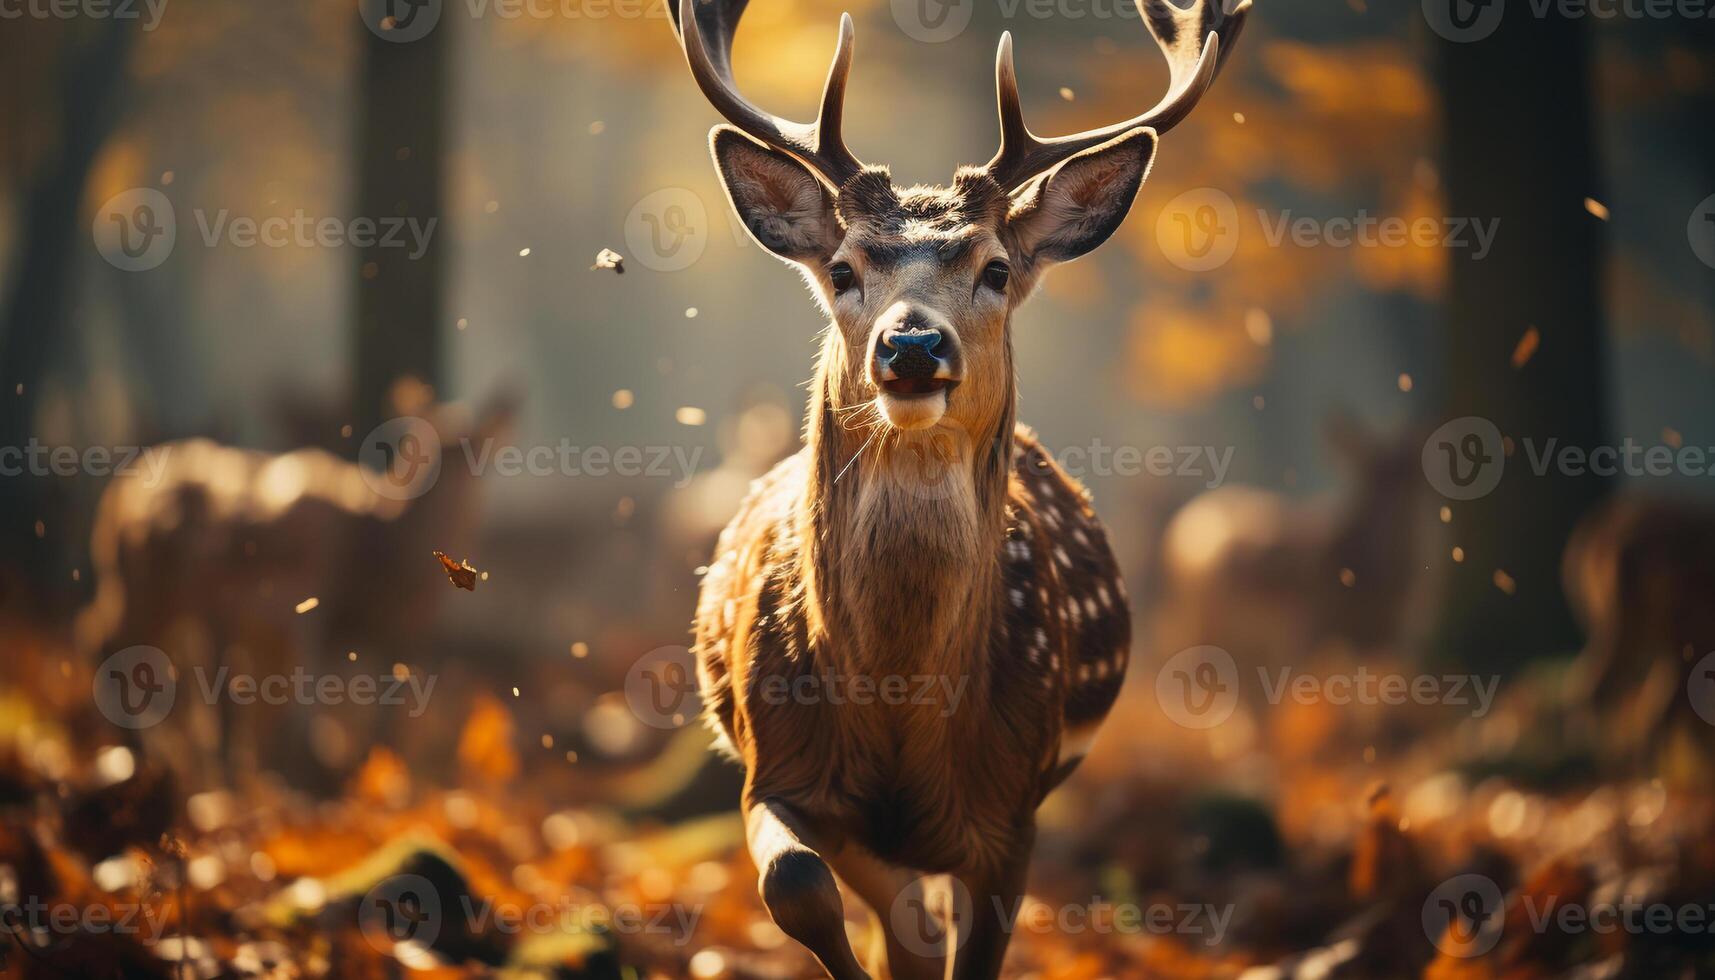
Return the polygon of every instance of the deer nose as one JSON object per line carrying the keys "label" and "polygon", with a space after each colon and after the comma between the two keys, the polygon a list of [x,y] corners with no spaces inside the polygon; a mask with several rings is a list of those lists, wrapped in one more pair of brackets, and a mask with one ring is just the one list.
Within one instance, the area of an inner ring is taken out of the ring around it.
{"label": "deer nose", "polygon": [[940,366],[944,335],[935,328],[915,328],[908,330],[889,329],[880,335],[879,348],[876,353],[878,365],[898,379],[924,379],[934,377]]}

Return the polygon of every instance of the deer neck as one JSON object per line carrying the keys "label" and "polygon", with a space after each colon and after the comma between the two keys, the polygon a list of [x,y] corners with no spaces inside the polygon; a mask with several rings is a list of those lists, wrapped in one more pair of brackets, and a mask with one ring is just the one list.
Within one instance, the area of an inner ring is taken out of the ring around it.
{"label": "deer neck", "polygon": [[919,434],[875,429],[875,409],[863,406],[870,395],[845,379],[855,376],[844,367],[845,345],[835,332],[825,344],[813,388],[806,427],[811,470],[797,518],[803,549],[803,576],[813,649],[827,650],[835,669],[863,672],[970,676],[978,668],[998,606],[998,554],[1005,531],[1006,494],[1013,446],[1014,395],[1009,367],[1002,416],[977,434],[947,422]]}

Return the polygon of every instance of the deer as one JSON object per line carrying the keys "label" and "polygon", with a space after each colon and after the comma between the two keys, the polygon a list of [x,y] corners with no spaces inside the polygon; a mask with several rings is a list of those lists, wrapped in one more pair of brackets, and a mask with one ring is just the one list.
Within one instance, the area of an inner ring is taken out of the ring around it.
{"label": "deer", "polygon": [[[1171,651],[1190,644],[1219,646],[1243,662],[1272,667],[1300,660],[1321,644],[1336,640],[1360,651],[1380,650],[1404,636],[1422,577],[1416,567],[1421,533],[1418,504],[1423,486],[1415,427],[1394,438],[1377,436],[1344,412],[1335,412],[1323,422],[1324,439],[1350,473],[1350,490],[1343,499],[1296,502],[1272,490],[1231,484],[1197,495],[1174,514],[1163,535],[1160,647]],[[1255,695],[1255,684],[1243,688]]]}
{"label": "deer", "polygon": [[[199,437],[153,447],[163,463],[155,479],[115,478],[98,500],[89,546],[96,594],[74,623],[75,643],[93,663],[136,645],[161,649],[176,670],[176,702],[163,722],[138,733],[139,747],[173,762],[194,786],[230,782],[263,766],[278,769],[302,789],[315,789],[356,762],[390,708],[371,705],[239,703],[225,692],[211,702],[207,691],[222,677],[287,677],[298,667],[319,678],[339,670],[388,675],[396,662],[420,663],[432,637],[435,608],[451,585],[432,552],[440,548],[464,556],[476,531],[478,476],[465,461],[465,444],[497,438],[509,427],[517,406],[508,392],[475,413],[434,402],[429,386],[408,378],[395,385],[388,401],[396,416],[418,426],[399,438],[401,452],[379,473],[317,448],[277,454],[229,446]],[[437,450],[438,471],[404,457]],[[408,439],[438,439],[439,446],[411,446]]]}
{"label": "deer", "polygon": [[[986,166],[958,168],[949,186],[895,186],[888,168],[864,164],[846,145],[841,126],[853,48],[853,19],[844,15],[814,123],[778,118],[743,97],[732,76],[731,46],[747,0],[680,0],[670,19],[696,85],[724,120],[708,136],[715,169],[730,205],[756,244],[803,275],[825,317],[799,450],[758,479],[719,539],[700,588],[692,641],[704,716],[720,748],[744,767],[740,811],[762,901],[776,924],[837,980],[868,977],[844,931],[841,882],[894,928],[872,930],[867,969],[900,979],[998,977],[1026,882],[1038,806],[1077,766],[1119,691],[1130,655],[1130,612],[1114,558],[1085,488],[1064,472],[1016,417],[1012,317],[1051,266],[1089,253],[1118,230],[1150,169],[1160,133],[1182,121],[1209,89],[1249,13],[1249,0],[1197,0],[1184,9],[1164,0],[1136,0],[1142,19],[1170,65],[1168,92],[1152,109],[1115,124],[1055,138],[1034,135],[1024,121],[1009,32],[1000,38],[995,73],[1001,144]],[[954,913],[946,927],[911,929],[929,898],[952,896]]]}
{"label": "deer", "polygon": [[1708,601],[1715,584],[1715,511],[1690,500],[1622,492],[1592,508],[1574,527],[1562,560],[1563,587],[1570,607],[1587,638],[1573,675],[1572,701],[1587,708],[1594,728],[1602,734],[1606,757],[1647,771],[1681,735],[1706,761],[1715,754],[1715,740],[1709,736],[1715,717],[1715,614]]}

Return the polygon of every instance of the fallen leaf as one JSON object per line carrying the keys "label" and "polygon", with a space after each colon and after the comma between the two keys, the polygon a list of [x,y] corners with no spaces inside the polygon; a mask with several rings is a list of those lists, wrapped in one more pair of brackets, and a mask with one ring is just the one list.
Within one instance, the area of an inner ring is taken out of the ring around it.
{"label": "fallen leaf", "polygon": [[598,253],[595,259],[595,264],[590,267],[592,271],[610,269],[621,275],[625,272],[623,265],[624,260],[622,255],[608,248],[602,248]]}
{"label": "fallen leaf", "polygon": [[440,551],[434,551],[432,555],[439,560],[450,581],[454,586],[469,591],[474,591],[478,575],[478,570],[467,561],[456,561]]}

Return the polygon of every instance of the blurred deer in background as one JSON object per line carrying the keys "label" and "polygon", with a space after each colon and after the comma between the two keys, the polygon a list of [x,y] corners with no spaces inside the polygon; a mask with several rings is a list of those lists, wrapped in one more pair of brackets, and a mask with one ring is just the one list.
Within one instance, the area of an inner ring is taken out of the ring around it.
{"label": "blurred deer in background", "polygon": [[[733,83],[730,48],[746,0],[680,0],[674,20],[695,81],[728,122],[711,133],[713,158],[731,204],[760,246],[798,267],[828,315],[800,451],[761,479],[721,537],[702,588],[695,628],[699,676],[711,726],[747,771],[741,802],[762,897],[776,923],[838,979],[865,977],[846,936],[836,875],[890,921],[870,965],[897,978],[996,978],[1024,888],[1038,805],[1076,766],[1118,692],[1129,657],[1130,618],[1113,557],[1084,490],[1053,463],[1028,429],[1016,425],[1011,316],[1051,265],[1087,254],[1120,227],[1148,171],[1160,132],[1181,121],[1207,91],[1239,33],[1250,3],[1138,1],[1139,13],[1170,63],[1169,94],[1154,108],[1121,123],[1065,137],[1038,138],[1024,124],[1008,35],[1002,36],[996,62],[1001,148],[984,168],[960,168],[949,187],[896,187],[885,168],[862,165],[841,140],[843,104],[852,51],[852,19],[844,17],[816,123],[792,123],[746,102]],[[924,873],[955,882],[951,934],[937,934],[924,915]]]}
{"label": "blurred deer in background", "polygon": [[1225,648],[1242,666],[1289,665],[1329,641],[1341,641],[1358,650],[1375,649],[1400,640],[1418,573],[1418,527],[1424,522],[1416,507],[1424,480],[1420,468],[1421,443],[1406,435],[1392,441],[1377,440],[1346,415],[1336,414],[1325,425],[1326,440],[1348,464],[1353,478],[1350,493],[1340,502],[1301,503],[1269,490],[1228,485],[1193,498],[1169,522],[1164,545],[1163,653],[1204,644]]}
{"label": "blurred deer in background", "polygon": [[[76,625],[79,647],[97,660],[137,644],[160,648],[176,666],[176,701],[168,721],[142,734],[145,742],[203,782],[253,771],[258,764],[279,769],[301,787],[339,773],[377,730],[383,707],[238,704],[224,692],[211,701],[205,692],[227,678],[351,672],[387,675],[395,662],[421,663],[447,579],[431,551],[467,555],[477,516],[476,480],[460,439],[479,441],[501,434],[514,412],[509,400],[497,400],[474,422],[456,407],[436,405],[427,386],[409,380],[396,386],[391,401],[396,417],[422,419],[420,430],[402,435],[392,471],[375,473],[317,448],[272,455],[196,439],[156,447],[165,462],[159,480],[114,479],[99,500],[90,547],[97,592]],[[439,440],[439,472],[412,456],[433,448],[407,444],[412,437]],[[298,605],[312,598],[317,604],[300,615]],[[347,663],[347,651],[359,653],[358,667]]]}
{"label": "blurred deer in background", "polygon": [[1607,750],[1649,768],[1677,732],[1688,735],[1707,757],[1715,748],[1715,659],[1705,659],[1715,653],[1715,511],[1691,502],[1621,494],[1596,507],[1580,521],[1568,543],[1563,562],[1564,586],[1570,605],[1586,631],[1587,643],[1580,660],[1575,696],[1592,709]]}

